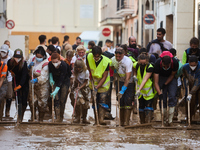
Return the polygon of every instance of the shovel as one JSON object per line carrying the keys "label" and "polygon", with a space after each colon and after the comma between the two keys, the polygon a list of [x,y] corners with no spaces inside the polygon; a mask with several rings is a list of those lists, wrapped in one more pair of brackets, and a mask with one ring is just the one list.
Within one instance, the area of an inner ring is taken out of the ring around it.
{"label": "shovel", "polygon": [[[17,123],[19,123],[19,119],[18,108],[18,98],[17,91],[15,91],[16,98],[16,102],[17,116]],[[16,88],[16,80],[14,76],[14,85]]]}

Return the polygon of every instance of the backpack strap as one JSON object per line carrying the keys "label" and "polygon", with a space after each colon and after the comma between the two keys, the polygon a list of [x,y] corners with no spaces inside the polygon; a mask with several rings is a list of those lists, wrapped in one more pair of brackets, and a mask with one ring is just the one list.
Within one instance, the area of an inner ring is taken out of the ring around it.
{"label": "backpack strap", "polygon": [[42,66],[42,68],[43,68],[48,65],[49,62],[45,62]]}
{"label": "backpack strap", "polygon": [[35,57],[33,57],[32,62],[35,60]]}
{"label": "backpack strap", "polygon": [[186,50],[186,54],[189,55],[190,52],[190,48],[189,48]]}

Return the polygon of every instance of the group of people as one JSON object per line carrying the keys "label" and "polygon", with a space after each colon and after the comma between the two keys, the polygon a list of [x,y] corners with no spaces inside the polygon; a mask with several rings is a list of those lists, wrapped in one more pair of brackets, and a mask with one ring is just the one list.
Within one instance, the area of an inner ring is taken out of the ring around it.
{"label": "group of people", "polygon": [[[71,100],[71,105],[75,108],[74,123],[81,123],[87,124],[91,123],[87,119],[87,112],[90,107],[89,102],[93,103],[92,109],[94,109],[95,123],[98,123],[97,119],[102,126],[106,124],[105,119],[113,119],[111,112],[111,98],[113,83],[115,84],[117,100],[120,106],[120,124],[123,126],[129,125],[130,118],[133,108],[136,103],[135,99],[139,99],[139,109],[140,123],[150,123],[153,117],[153,113],[156,108],[157,100],[163,101],[165,125],[172,125],[173,119],[177,117],[177,104],[181,88],[185,84],[185,100],[191,101],[191,117],[195,114],[200,94],[199,90],[200,80],[200,68],[199,61],[200,57],[199,40],[195,37],[190,40],[190,48],[184,51],[182,62],[176,57],[176,51],[170,42],[164,39],[166,29],[160,28],[157,31],[157,38],[149,43],[146,48],[138,48],[135,36],[129,37],[129,44],[117,45],[114,49],[111,46],[112,41],[107,40],[104,47],[95,46],[95,42],[89,41],[87,50],[82,44],[80,36],[76,38],[76,43],[72,47],[69,43],[69,36],[64,37],[63,45],[60,48],[58,37],[53,37],[48,41],[50,45],[46,46],[46,35],[39,35],[40,43],[34,51],[32,56],[26,61],[23,56],[22,50],[16,49],[12,55],[9,46],[9,41],[7,41],[0,47],[0,59],[1,63],[0,68],[0,120],[2,120],[5,100],[6,99],[5,117],[9,117],[9,112],[13,94],[13,91],[18,100],[18,118],[21,123],[28,102],[31,112],[31,121],[36,120],[36,111],[40,112],[38,121],[43,122],[45,113],[52,111],[52,100],[53,98],[56,122],[62,122],[64,117],[64,112],[68,94]],[[189,86],[189,91],[186,90],[186,80],[188,80]]]}

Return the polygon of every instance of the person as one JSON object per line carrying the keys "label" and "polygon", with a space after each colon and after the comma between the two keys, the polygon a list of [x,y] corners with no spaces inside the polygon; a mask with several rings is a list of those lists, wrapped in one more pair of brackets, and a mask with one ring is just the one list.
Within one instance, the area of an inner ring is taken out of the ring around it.
{"label": "person", "polygon": [[157,59],[163,51],[170,50],[172,48],[172,44],[168,41],[163,39],[165,38],[164,37],[166,33],[166,32],[164,28],[158,28],[157,31],[157,39],[153,40],[152,41],[148,43],[147,48],[147,52],[150,54],[154,54],[156,57]]}
{"label": "person", "polygon": [[42,46],[46,52],[47,48],[46,43],[46,35],[41,35],[38,37],[40,44],[36,47],[35,51],[39,46]]}
{"label": "person", "polygon": [[[82,110],[82,119],[83,117],[82,123],[86,124],[90,124],[90,122],[88,122],[86,118],[87,116],[87,112],[90,107],[89,105],[89,101],[91,98],[91,92],[89,86],[89,72],[87,69],[85,64],[81,58],[78,58],[75,63],[74,66],[74,73],[75,79],[71,92],[75,93],[74,94],[73,101],[74,103],[77,96],[77,99],[75,109],[75,118],[74,123],[80,123],[80,115]],[[78,94],[77,92],[78,89]]]}
{"label": "person", "polygon": [[59,38],[55,36],[53,37],[52,38],[52,44],[54,47],[59,49],[60,52],[61,50],[61,49],[59,45]]}
{"label": "person", "polygon": [[69,65],[72,70],[72,68],[71,61],[74,55],[74,52],[72,50],[68,50],[66,53],[66,57],[64,61]]}
{"label": "person", "polygon": [[110,53],[113,53],[114,54],[111,48],[112,41],[108,39],[105,41],[105,45],[102,49],[102,51],[103,53],[107,51]]}
{"label": "person", "polygon": [[135,90],[134,89],[133,76],[132,67],[133,69],[133,64],[130,58],[124,55],[125,53],[124,49],[120,47],[118,48],[117,48],[115,52],[115,56],[110,60],[112,60],[111,67],[114,69],[112,70],[116,69],[118,76],[119,84],[119,88],[117,82],[116,84],[116,92],[120,91],[119,92],[117,95],[118,99],[119,102],[120,100],[120,116],[121,124],[122,126],[126,126],[130,124],[129,123],[132,107],[132,103],[134,98],[134,94]]}
{"label": "person", "polygon": [[137,45],[136,38],[134,36],[130,36],[129,39],[128,43],[129,42],[128,50],[128,54],[134,58],[136,61],[137,56],[138,58],[139,48],[138,50]]}
{"label": "person", "polygon": [[77,48],[80,44],[81,46],[81,38],[80,37],[76,37],[76,42],[72,47],[72,48],[75,52]]}
{"label": "person", "polygon": [[199,61],[200,61],[200,54],[199,43],[199,39],[196,38],[196,37],[192,37],[194,38],[191,38],[190,43],[190,48],[186,49],[183,54],[182,59],[182,63],[183,65],[187,63],[188,63],[189,57],[191,55],[196,55],[197,56]]}
{"label": "person", "polygon": [[[155,88],[157,92],[159,97],[160,103],[160,105],[162,100],[163,100],[164,112],[164,123],[171,126],[175,108],[177,101],[176,97],[177,85],[177,80],[175,77],[176,74],[179,66],[178,63],[178,62],[169,51],[165,51],[159,56],[162,58],[157,59],[154,68],[155,66],[154,73],[154,82]],[[169,112],[167,112],[167,98],[168,100]],[[166,121],[167,117],[167,113],[169,114],[168,117],[168,124]],[[162,88],[162,93],[161,91]]]}
{"label": "person", "polygon": [[154,64],[155,64],[156,60],[156,59],[155,55],[151,54],[148,54],[147,49],[145,48],[141,48],[139,51],[139,55],[143,53],[149,56],[149,63]]}
{"label": "person", "polygon": [[56,50],[56,49],[53,45],[49,45],[47,48],[46,52],[51,56],[53,52],[57,51]]}
{"label": "person", "polygon": [[52,39],[49,39],[48,42],[49,45],[52,45]]}
{"label": "person", "polygon": [[0,58],[0,96],[1,94],[0,99],[0,121],[2,121],[4,107],[4,103],[6,98],[7,92],[7,86],[8,86],[6,77],[7,75],[7,64],[5,62],[1,61],[1,56]]}
{"label": "person", "polygon": [[69,43],[69,36],[67,35],[63,37],[65,38],[64,39],[63,44],[61,50],[61,55],[64,57],[66,57],[66,53],[68,50],[72,50],[72,47]]}
{"label": "person", "polygon": [[128,53],[128,48],[126,44],[123,44],[119,47],[123,48],[125,53],[123,54],[126,56],[130,58],[133,64],[134,63],[136,62],[136,58],[135,60],[132,55]]}
{"label": "person", "polygon": [[138,58],[138,62],[134,63],[134,78],[137,82],[137,90],[135,95],[138,96],[139,102],[139,110],[140,122],[141,124],[146,123],[150,123],[152,118],[153,109],[152,104],[154,99],[155,93],[153,85],[153,74],[154,68],[152,64],[150,63],[149,62],[149,56],[145,53],[141,53]]}
{"label": "person", "polygon": [[9,46],[9,50],[8,55],[11,59],[12,58],[14,54],[14,51],[10,49],[10,41],[6,40],[5,39],[4,44],[5,44]]}
{"label": "person", "polygon": [[89,41],[88,44],[88,50],[85,52],[88,53],[92,52],[92,48],[95,46],[95,42],[93,41]]}
{"label": "person", "polygon": [[83,60],[86,65],[86,58],[85,60],[86,56],[86,49],[83,45],[79,45],[76,49],[77,55],[73,56],[71,61],[72,67],[73,69],[74,64],[77,59],[78,57],[79,59],[79,57],[83,59]]}
{"label": "person", "polygon": [[[10,72],[8,70],[7,81],[8,81],[7,84],[7,93],[6,106],[5,113],[5,117],[10,117],[10,110],[12,99],[13,92],[12,83],[12,76]],[[8,53],[9,49],[9,46],[5,44],[3,44],[0,49],[0,53],[1,61],[2,61],[7,64],[7,63],[10,58],[8,55],[9,51]]]}
{"label": "person", "polygon": [[9,70],[13,76],[14,80],[13,81],[14,88],[14,92],[17,92],[18,102],[18,111],[19,121],[21,122],[23,121],[23,117],[27,106],[27,101],[29,89],[29,77],[28,72],[27,65],[26,61],[24,61],[23,53],[21,49],[16,49],[14,52],[14,56],[10,59],[9,59],[7,64],[8,68],[8,72]]}
{"label": "person", "polygon": [[[90,71],[92,80],[90,80],[89,86],[93,93],[93,96],[96,96],[96,99],[93,100],[96,101],[98,114],[99,122],[101,125],[105,125],[106,123],[104,120],[105,114],[109,109],[107,104],[107,98],[109,93],[110,83],[109,67],[110,59],[102,55],[102,51],[101,47],[97,46],[95,46],[94,48],[93,46],[92,53],[87,54],[86,61],[87,67],[89,70]],[[95,117],[95,121],[97,121],[96,118],[96,114]],[[94,110],[94,115],[95,113],[95,108]],[[94,89],[93,91],[93,87],[94,85]],[[94,105],[93,103],[93,107],[94,109]]]}
{"label": "person", "polygon": [[[190,118],[191,120],[193,115],[194,116],[197,109],[197,104],[200,104],[200,88],[199,90],[200,84],[200,62],[198,61],[198,57],[195,55],[191,55],[187,58],[189,59],[188,62],[190,63],[185,63],[187,64],[183,65],[183,76],[188,80],[189,84],[189,90],[187,94],[186,92],[186,100],[189,101],[190,101]],[[186,114],[188,114],[188,107],[186,103],[185,107],[186,105]],[[187,88],[187,86],[184,87]]]}
{"label": "person", "polygon": [[51,60],[48,65],[49,69],[50,85],[53,86],[54,91],[50,94],[53,98],[54,100],[54,105],[55,109],[56,119],[57,122],[61,122],[63,121],[65,106],[68,94],[68,91],[70,83],[71,69],[70,71],[69,65],[60,59],[60,55],[57,53],[53,53],[51,59]]}
{"label": "person", "polygon": [[[33,90],[31,86],[29,88],[29,104],[31,111],[31,122],[33,119],[33,111],[34,109],[34,114],[36,114],[36,103],[38,108],[39,114],[39,121],[42,122],[43,122],[44,117],[45,113],[48,109],[47,107],[47,103],[49,95],[49,76],[48,61],[46,53],[43,47],[41,46],[39,46],[37,50],[34,52],[34,56],[33,58],[28,65],[28,68],[30,72],[30,78],[32,78],[32,72],[33,74],[33,78],[30,82],[32,83],[29,85],[34,84],[34,97],[32,97],[32,90]],[[36,115],[35,116],[36,118]]]}

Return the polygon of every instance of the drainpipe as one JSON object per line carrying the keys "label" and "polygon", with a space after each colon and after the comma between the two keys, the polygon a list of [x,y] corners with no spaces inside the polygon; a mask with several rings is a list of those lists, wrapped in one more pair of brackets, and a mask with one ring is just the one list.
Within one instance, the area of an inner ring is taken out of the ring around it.
{"label": "drainpipe", "polygon": [[193,38],[195,35],[195,19],[196,15],[195,17],[195,12],[196,8],[195,10],[196,6],[195,8],[196,4],[196,0],[193,0]]}

